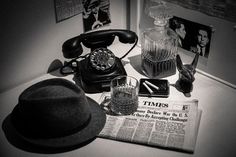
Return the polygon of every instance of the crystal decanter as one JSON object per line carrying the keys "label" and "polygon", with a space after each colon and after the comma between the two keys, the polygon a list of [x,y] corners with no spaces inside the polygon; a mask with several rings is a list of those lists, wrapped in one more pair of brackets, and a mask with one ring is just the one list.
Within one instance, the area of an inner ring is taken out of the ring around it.
{"label": "crystal decanter", "polygon": [[168,22],[171,17],[170,13],[170,9],[165,3],[161,2],[157,4],[159,5],[152,6],[148,8],[148,15],[153,18],[154,18],[154,28],[150,28],[146,30],[142,33],[141,44],[141,50],[142,48],[141,57],[141,64],[142,70],[148,78],[161,78],[170,76],[175,74],[176,72],[176,63],[175,59],[178,49],[178,37],[176,33],[171,29],[168,26]]}

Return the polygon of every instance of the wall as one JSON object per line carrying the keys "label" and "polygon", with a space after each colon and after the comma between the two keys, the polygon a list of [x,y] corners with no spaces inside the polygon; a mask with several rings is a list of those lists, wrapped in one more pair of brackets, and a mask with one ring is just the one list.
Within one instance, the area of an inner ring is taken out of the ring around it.
{"label": "wall", "polygon": [[[0,88],[0,92],[4,91],[15,86],[28,81],[34,78],[47,73],[49,66],[56,59],[64,61],[61,50],[61,46],[64,41],[83,32],[82,16],[80,14],[62,22],[56,23],[54,7],[54,0],[39,1],[37,0],[23,0],[19,1],[13,0],[8,1],[4,1],[0,9],[1,22],[0,35],[1,35],[0,42],[1,43],[0,50],[1,57],[0,58],[0,69],[1,73]],[[110,0],[110,10],[112,23],[108,26],[104,27],[104,29],[114,28],[125,29],[126,27],[126,0]]]}
{"label": "wall", "polygon": [[[231,22],[218,18],[212,17],[202,13],[184,8],[177,5],[172,4],[168,3],[173,7],[173,15],[184,18],[188,20],[210,26],[212,26],[215,31],[212,36],[210,55],[207,61],[206,59],[200,58],[198,66],[198,69],[211,76],[216,77],[220,80],[229,84],[236,88],[236,76],[234,68],[236,65],[236,31],[235,27],[236,23]],[[136,30],[139,35],[145,28],[153,27],[153,20],[142,12],[144,5],[142,0],[138,0],[133,2],[133,6],[135,6],[130,9],[140,15],[136,19],[137,24],[131,25],[132,30]],[[193,57],[193,53],[180,49],[181,55],[186,63],[190,62]],[[133,14],[134,18],[136,16],[134,12]]]}

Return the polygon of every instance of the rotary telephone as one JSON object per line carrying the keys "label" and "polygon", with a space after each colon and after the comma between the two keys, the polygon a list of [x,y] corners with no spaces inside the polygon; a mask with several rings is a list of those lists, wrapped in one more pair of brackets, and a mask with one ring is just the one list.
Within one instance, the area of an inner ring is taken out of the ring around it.
{"label": "rotary telephone", "polygon": [[[135,46],[137,43],[138,39],[137,35],[133,32],[129,30],[113,29],[108,30],[103,30],[81,34],[64,42],[62,48],[63,56],[68,59],[71,59],[71,61],[67,62],[60,70],[62,74],[75,74],[75,77],[78,78],[80,84],[83,89],[86,93],[95,93],[105,91],[110,91],[110,81],[114,78],[121,75],[127,75],[121,61]],[[133,44],[130,50],[124,54],[121,58],[115,56],[112,51],[106,48],[112,44],[116,36],[118,37],[120,42],[124,43]],[[83,49],[81,43],[86,47],[91,49],[91,53],[81,56]]]}

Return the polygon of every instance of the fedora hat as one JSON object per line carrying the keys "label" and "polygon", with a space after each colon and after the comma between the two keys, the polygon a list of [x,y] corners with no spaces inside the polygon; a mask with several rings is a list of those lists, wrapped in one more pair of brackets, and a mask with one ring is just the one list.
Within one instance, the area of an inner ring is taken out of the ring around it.
{"label": "fedora hat", "polygon": [[8,123],[4,130],[6,135],[9,129],[20,139],[29,144],[40,147],[50,149],[68,149],[73,148],[94,138],[98,135],[104,126],[106,121],[106,115],[95,101],[88,97],[86,97],[84,91],[80,87],[65,79],[59,78],[53,78],[55,79],[50,79],[39,82],[25,89],[20,95],[18,99],[18,103],[13,110],[8,116]]}

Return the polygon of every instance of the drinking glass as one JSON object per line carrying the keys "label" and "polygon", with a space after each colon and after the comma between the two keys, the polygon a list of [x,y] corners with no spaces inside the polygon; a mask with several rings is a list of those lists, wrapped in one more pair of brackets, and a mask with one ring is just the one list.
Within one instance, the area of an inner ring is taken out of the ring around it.
{"label": "drinking glass", "polygon": [[129,76],[118,76],[111,81],[111,110],[115,113],[119,115],[129,115],[133,113],[137,110],[138,106],[138,89],[139,83],[138,85],[138,80],[133,77]]}

